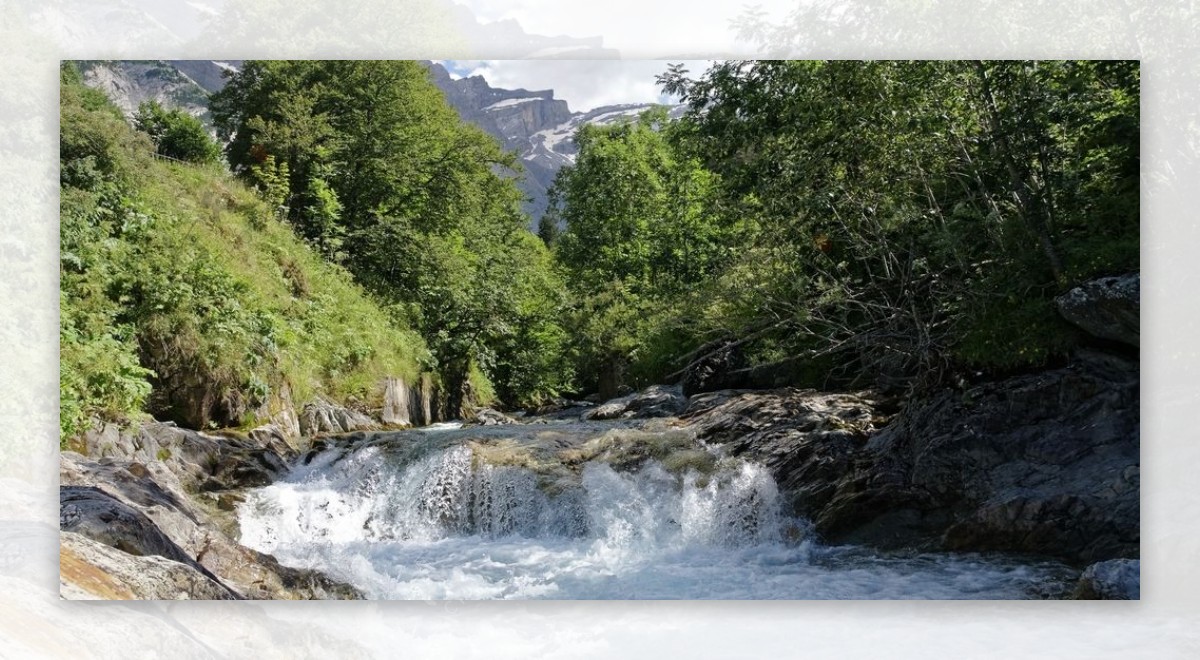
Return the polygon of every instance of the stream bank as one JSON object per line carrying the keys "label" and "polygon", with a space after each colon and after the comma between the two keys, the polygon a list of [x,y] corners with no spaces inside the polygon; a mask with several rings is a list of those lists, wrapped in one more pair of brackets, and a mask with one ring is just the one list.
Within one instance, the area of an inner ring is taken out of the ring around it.
{"label": "stream bank", "polygon": [[[901,405],[868,391],[836,393],[791,388],[702,392],[686,398],[679,387],[657,386],[597,405],[564,403],[534,415],[508,415],[482,408],[466,427],[440,424],[413,430],[387,430],[387,421],[320,400],[304,408],[293,425],[274,423],[243,433],[206,433],[153,421],[125,431],[109,425],[90,432],[61,458],[62,593],[67,598],[494,598],[498,597],[961,598],[1138,598],[1140,448],[1139,363],[1130,350],[1103,345],[1077,351],[1064,366],[939,391]],[[389,424],[435,421],[424,398],[393,384]],[[484,564],[469,586],[455,591],[447,577]],[[1078,295],[1072,300],[1081,323],[1103,323],[1079,313]],[[409,567],[416,573],[377,571],[378,566]],[[338,572],[345,565],[370,566],[359,573]],[[550,573],[529,573],[531,561]]]}

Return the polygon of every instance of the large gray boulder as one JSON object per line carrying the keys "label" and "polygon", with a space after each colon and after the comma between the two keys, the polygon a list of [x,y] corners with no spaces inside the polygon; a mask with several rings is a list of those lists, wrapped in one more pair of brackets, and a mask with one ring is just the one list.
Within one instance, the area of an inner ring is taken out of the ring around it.
{"label": "large gray boulder", "polygon": [[687,407],[687,401],[679,386],[653,385],[641,391],[611,400],[587,410],[580,417],[585,420],[598,420],[662,417],[677,415]]}
{"label": "large gray boulder", "polygon": [[215,490],[227,488],[265,486],[287,472],[289,461],[300,453],[278,426],[268,425],[252,430],[246,435],[234,434],[214,435],[181,428],[170,422],[150,422],[125,431],[110,423],[84,434],[81,450],[94,460],[126,461],[148,466],[160,464],[190,490]]}
{"label": "large gray boulder", "polygon": [[515,424],[517,420],[491,408],[478,408],[473,413],[471,421],[484,426],[489,426]]}
{"label": "large gray boulder", "polygon": [[1081,577],[1072,596],[1076,599],[1097,600],[1140,600],[1140,559],[1114,559],[1093,564],[1087,567]]}
{"label": "large gray boulder", "polygon": [[369,430],[378,428],[378,424],[366,414],[333,403],[319,397],[305,405],[300,415],[299,424],[302,436],[314,436],[326,434],[336,434],[362,430]]}
{"label": "large gray boulder", "polygon": [[119,461],[109,458],[93,461],[72,452],[64,452],[60,459],[61,504],[60,528],[133,555],[157,555],[186,565],[248,598],[288,599],[360,598],[358,590],[311,571],[283,567],[272,557],[236,543],[237,524],[232,511],[241,497],[241,489],[208,490],[216,483],[212,479],[201,481],[188,471],[175,472],[184,463]]}
{"label": "large gray boulder", "polygon": [[130,554],[141,556],[156,555],[182,563],[192,563],[191,558],[150,520],[139,511],[95,487],[87,486],[62,486],[60,490],[60,531],[77,533]]}
{"label": "large gray boulder", "polygon": [[700,440],[727,445],[733,454],[756,460],[770,469],[795,514],[809,518],[817,516],[833,496],[837,480],[851,471],[855,455],[863,448],[871,434],[888,421],[879,404],[870,393],[828,393],[791,388],[774,390],[726,390],[694,395],[680,417]]}
{"label": "large gray boulder", "polygon": [[436,422],[436,410],[435,401],[437,394],[431,378],[427,375],[422,375],[419,380],[410,386],[406,381],[400,378],[386,378],[383,383],[383,405],[379,414],[380,420],[385,426],[396,427],[422,426]]}
{"label": "large gray boulder", "polygon": [[66,531],[60,534],[60,593],[65,598],[75,600],[237,600],[239,596],[193,566],[155,555],[139,556],[122,551],[78,533]]}
{"label": "large gray boulder", "polygon": [[1140,341],[1140,275],[1135,273],[1121,276],[1101,278],[1074,288],[1056,299],[1058,309],[1063,318],[1095,337],[1122,343],[1137,347]]}
{"label": "large gray boulder", "polygon": [[[198,563],[156,526],[146,515],[96,487],[80,486],[61,486],[60,491],[60,533],[78,534],[133,556],[142,557],[156,556],[187,566],[229,594],[221,597],[240,599],[240,595],[230,589],[213,573]],[[200,598],[210,598],[207,582],[189,579],[189,584],[202,586]]]}
{"label": "large gray boulder", "polygon": [[833,495],[815,516],[816,530],[830,541],[892,547],[922,545],[967,551],[1013,551],[1057,556],[1082,563],[1139,555],[1139,375],[1137,362],[1099,353],[1082,353],[1067,367],[976,386],[963,391],[947,391],[909,406],[892,424],[871,438],[853,460],[853,467],[835,480]]}

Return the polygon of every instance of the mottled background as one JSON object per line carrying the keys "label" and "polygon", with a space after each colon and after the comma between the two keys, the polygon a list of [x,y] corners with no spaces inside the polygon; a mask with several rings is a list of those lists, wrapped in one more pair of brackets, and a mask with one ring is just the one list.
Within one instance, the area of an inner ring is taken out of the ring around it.
{"label": "mottled background", "polygon": [[[487,658],[695,657],[1200,658],[1200,407],[1197,277],[1199,104],[1198,5],[1193,1],[1106,0],[1045,3],[986,0],[775,1],[754,10],[719,0],[605,0],[468,0],[461,6],[438,0],[345,0],[336,3],[272,0],[8,0],[0,6],[0,380],[0,657],[388,657]],[[915,602],[673,603],[638,602],[402,603],[68,603],[57,600],[57,69],[59,59],[319,57],[503,59],[534,55],[578,58],[869,57],[1140,58],[1143,62],[1143,499],[1142,602],[919,603]]]}

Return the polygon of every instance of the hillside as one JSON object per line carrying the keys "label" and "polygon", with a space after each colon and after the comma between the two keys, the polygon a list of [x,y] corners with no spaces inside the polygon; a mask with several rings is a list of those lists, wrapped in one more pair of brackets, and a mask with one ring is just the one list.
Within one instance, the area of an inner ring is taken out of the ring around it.
{"label": "hillside", "polygon": [[[585,111],[572,111],[565,100],[555,98],[554,89],[530,90],[492,87],[481,75],[454,79],[440,63],[425,62],[431,79],[462,119],[477,126],[499,141],[504,149],[517,154],[525,171],[521,187],[529,200],[524,207],[534,228],[547,207],[547,192],[559,170],[573,163],[579,149],[572,137],[582,125],[610,125],[620,120],[634,117],[655,105],[643,103],[608,105]],[[89,61],[80,63],[86,84],[102,91],[120,107],[126,117],[131,117],[142,101],[155,101],[169,108],[180,108],[210,124],[207,105],[208,95],[220,91],[225,83],[224,71],[237,71],[242,65],[242,60],[148,60],[144,61]],[[669,108],[672,118],[680,117],[684,109],[682,105]]]}
{"label": "hillside", "polygon": [[64,440],[75,436],[94,421],[132,420],[149,414],[196,428],[248,425],[287,415],[318,396],[365,407],[380,406],[382,379],[395,376],[413,382],[428,365],[430,355],[423,341],[364,292],[343,268],[326,262],[292,232],[256,194],[216,165],[200,166],[156,158],[150,141],[127,126],[117,107],[65,69],[62,93],[61,308],[61,428]]}

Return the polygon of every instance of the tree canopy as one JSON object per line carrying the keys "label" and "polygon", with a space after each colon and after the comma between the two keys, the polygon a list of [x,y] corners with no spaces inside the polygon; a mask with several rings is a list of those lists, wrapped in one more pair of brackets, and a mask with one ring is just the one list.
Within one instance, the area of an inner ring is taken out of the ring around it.
{"label": "tree canopy", "polygon": [[565,365],[547,357],[537,374],[515,364],[531,355],[555,355],[563,334],[556,328],[560,288],[543,245],[525,230],[527,222],[519,207],[524,197],[515,183],[516,160],[481,130],[462,121],[430,81],[423,65],[412,61],[249,61],[211,101],[211,111],[222,136],[228,140],[226,154],[233,170],[277,198],[284,214],[301,235],[329,258],[344,264],[360,282],[391,305],[398,315],[420,329],[437,356],[448,383],[462,383],[475,370],[487,376],[515,379],[496,384],[511,402],[549,397],[570,385]]}
{"label": "tree canopy", "polygon": [[[592,301],[613,298],[602,310],[585,315],[589,322],[627,310],[633,295],[654,297],[654,329],[636,335],[674,338],[649,351],[643,342],[607,343],[648,380],[661,379],[693,357],[693,348],[719,338],[744,339],[750,363],[820,364],[822,380],[904,386],[941,380],[967,369],[1010,369],[1042,364],[1063,354],[1079,340],[1053,310],[1052,297],[1085,278],[1138,269],[1138,67],[1136,62],[926,62],[720,61],[695,78],[676,66],[659,78],[665,92],[681,96],[689,108],[683,118],[655,131],[662,117],[616,128],[580,130],[578,163],[559,175],[556,213],[566,220],[566,230],[556,243],[556,255],[583,289],[609,283]],[[639,311],[631,316],[646,324],[651,316]]]}
{"label": "tree canopy", "polygon": [[167,109],[155,101],[148,101],[141,104],[134,118],[134,124],[137,129],[147,134],[156,146],[157,153],[178,160],[199,163],[209,163],[217,161],[221,155],[221,149],[209,135],[202,122],[197,118],[179,109]]}
{"label": "tree canopy", "polygon": [[[610,125],[582,125],[574,164],[559,171],[536,236],[521,209],[520,164],[491,137],[458,117],[417,61],[248,61],[211,100],[209,108],[235,182],[212,164],[218,148],[195,117],[148,102],[139,108],[132,132],[114,106],[64,66],[62,108],[64,434],[78,431],[92,415],[121,416],[145,408],[168,413],[193,390],[207,393],[200,420],[230,422],[270,404],[289,383],[303,394],[333,391],[359,397],[367,380],[395,371],[435,370],[454,414],[464,402],[536,405],[561,394],[612,394],[654,382],[677,382],[690,366],[721,352],[728,385],[875,386],[910,390],[988,373],[1034,368],[1061,359],[1085,339],[1055,313],[1054,297],[1083,280],[1139,269],[1139,66],[1130,61],[723,61],[696,75],[672,65],[658,82],[686,105],[676,120],[660,107]],[[151,151],[200,166],[149,160]]]}

